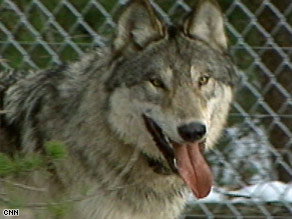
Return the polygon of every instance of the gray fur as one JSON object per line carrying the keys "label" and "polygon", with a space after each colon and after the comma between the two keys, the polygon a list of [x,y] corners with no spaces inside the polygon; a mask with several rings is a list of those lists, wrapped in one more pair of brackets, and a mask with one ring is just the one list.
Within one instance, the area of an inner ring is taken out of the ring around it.
{"label": "gray fur", "polygon": [[[3,110],[8,112],[2,117],[3,124],[1,130],[14,130],[14,140],[10,141],[10,133],[0,145],[6,149],[17,142],[17,147],[26,153],[42,152],[44,142],[51,140],[59,140],[67,145],[70,155],[67,161],[55,167],[58,181],[47,180],[41,176],[35,177],[29,181],[53,191],[62,192],[71,198],[78,197],[83,187],[88,187],[88,198],[75,203],[73,213],[67,218],[126,219],[147,219],[151,218],[172,219],[177,218],[182,210],[189,191],[179,177],[174,174],[165,176],[154,172],[146,159],[150,157],[166,167],[166,162],[143,124],[142,113],[149,115],[157,121],[167,135],[178,142],[182,142],[175,128],[186,122],[196,120],[205,122],[208,128],[206,147],[211,148],[218,138],[225,123],[237,78],[234,66],[222,45],[214,46],[221,43],[214,40],[206,41],[202,32],[197,36],[191,24],[195,22],[192,15],[187,22],[193,35],[185,34],[183,28],[167,27],[155,14],[154,10],[146,0],[134,0],[129,4],[119,20],[117,34],[111,46],[94,50],[77,62],[57,69],[32,73],[5,88]],[[207,73],[211,78],[207,85],[200,87],[198,83],[199,77]],[[206,1],[209,7],[216,11],[215,16],[222,15],[213,1]],[[161,80],[164,87],[154,87],[150,82],[153,78]],[[224,33],[221,25],[217,31]],[[31,200],[38,200],[34,195]],[[205,20],[203,16],[197,19]]]}

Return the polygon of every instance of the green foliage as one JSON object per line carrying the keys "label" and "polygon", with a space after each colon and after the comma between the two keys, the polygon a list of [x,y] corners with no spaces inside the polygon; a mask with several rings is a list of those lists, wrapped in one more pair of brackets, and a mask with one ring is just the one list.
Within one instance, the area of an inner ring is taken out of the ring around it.
{"label": "green foliage", "polygon": [[39,155],[36,154],[24,156],[19,154],[16,154],[14,158],[10,158],[8,155],[0,153],[0,177],[3,177],[14,174],[19,174],[23,172],[33,171],[34,170],[44,166],[44,162],[43,158]]}
{"label": "green foliage", "polygon": [[25,201],[22,199],[25,197],[19,196],[13,195],[15,196],[10,197],[10,199],[5,202],[5,206],[10,209],[18,209],[23,207],[24,205],[25,207]]}
{"label": "green foliage", "polygon": [[3,177],[9,175],[13,173],[15,169],[15,165],[13,161],[6,155],[2,153],[0,153],[0,177]]}
{"label": "green foliage", "polygon": [[31,155],[27,155],[22,157],[18,156],[16,156],[15,161],[16,167],[16,171],[20,173],[23,172],[25,172],[32,171],[45,166],[45,162],[43,158],[39,155],[37,154],[33,154]]}
{"label": "green foliage", "polygon": [[59,219],[64,218],[71,210],[72,212],[72,203],[68,202],[60,202],[58,203],[53,203],[49,204],[48,209],[53,218]]}
{"label": "green foliage", "polygon": [[48,141],[50,142],[46,142],[44,146],[45,146],[45,150],[47,155],[53,160],[61,160],[66,158],[67,156],[67,150],[66,152],[65,146],[62,142],[56,141]]}
{"label": "green foliage", "polygon": [[[3,205],[8,208],[29,208],[39,204],[47,209],[50,215],[50,218],[60,219],[65,217],[72,209],[73,204],[71,200],[66,200],[64,196],[59,197],[57,200],[46,200],[42,203],[26,202],[26,196],[19,196],[20,190],[28,190],[34,192],[43,192],[46,190],[39,190],[42,188],[31,186],[25,181],[27,176],[34,171],[38,170],[37,174],[42,174],[46,179],[49,168],[53,167],[55,162],[59,162],[67,157],[67,152],[63,143],[58,141],[49,141],[44,144],[44,153],[28,153],[30,154],[17,153],[12,156],[7,155],[3,153],[0,153],[0,179],[1,181],[0,186],[4,186],[7,195],[0,196],[0,205]],[[15,183],[13,179],[25,179],[20,183],[16,180]],[[42,218],[41,216],[36,218]],[[45,195],[45,193],[40,193]]]}
{"label": "green foliage", "polygon": [[46,168],[47,164],[52,161],[59,161],[65,159],[67,156],[67,152],[65,146],[62,142],[55,141],[45,142],[44,148],[45,146],[45,152],[46,152],[45,156],[37,153],[29,154],[26,155],[22,154],[15,154],[13,158],[5,154],[0,153],[0,177],[4,177],[15,174],[20,174],[33,171],[42,168]]}

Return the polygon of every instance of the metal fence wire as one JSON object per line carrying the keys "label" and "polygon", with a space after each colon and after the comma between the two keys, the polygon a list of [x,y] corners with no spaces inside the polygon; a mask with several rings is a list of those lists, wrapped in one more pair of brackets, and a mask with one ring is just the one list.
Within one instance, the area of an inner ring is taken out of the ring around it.
{"label": "metal fence wire", "polygon": [[[243,82],[238,88],[238,93],[229,118],[229,124],[221,141],[214,150],[209,153],[208,158],[216,178],[213,200],[199,201],[192,200],[187,207],[185,214],[187,218],[271,218],[275,216],[291,217],[292,213],[292,101],[292,0],[218,0],[226,18],[225,24],[231,45],[231,53],[236,63],[239,67]],[[121,0],[0,0],[0,69],[39,69],[73,60],[79,57],[89,48],[103,45],[115,26],[115,19],[119,7],[127,1]],[[177,20],[197,2],[193,0],[157,0],[152,2],[156,9],[165,19]]]}

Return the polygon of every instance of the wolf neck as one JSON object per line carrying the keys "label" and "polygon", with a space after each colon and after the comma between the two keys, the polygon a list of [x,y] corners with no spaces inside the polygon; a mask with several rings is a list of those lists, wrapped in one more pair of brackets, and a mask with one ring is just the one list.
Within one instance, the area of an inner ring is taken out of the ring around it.
{"label": "wolf neck", "polygon": [[[122,209],[132,209],[134,215],[143,212],[153,211],[158,212],[162,211],[171,212],[175,215],[178,211],[174,213],[172,203],[177,203],[182,208],[184,203],[183,194],[186,190],[179,180],[178,182],[176,177],[154,176],[154,172],[148,165],[143,156],[135,151],[133,147],[122,143],[118,139],[109,129],[105,124],[103,130],[100,130],[98,138],[102,136],[110,136],[101,144],[105,146],[100,150],[93,151],[89,149],[84,152],[78,151],[76,161],[82,166],[82,170],[75,168],[84,175],[78,177],[80,188],[85,185],[89,188],[88,195],[97,194],[96,200],[90,200],[96,204],[92,208],[93,210],[97,206],[103,206],[106,208],[107,203],[111,203],[111,199],[119,200]],[[87,146],[89,147],[96,148],[94,144]],[[76,178],[74,172],[72,176]],[[90,168],[94,171],[89,172]],[[76,190],[77,189],[71,189],[71,191]]]}

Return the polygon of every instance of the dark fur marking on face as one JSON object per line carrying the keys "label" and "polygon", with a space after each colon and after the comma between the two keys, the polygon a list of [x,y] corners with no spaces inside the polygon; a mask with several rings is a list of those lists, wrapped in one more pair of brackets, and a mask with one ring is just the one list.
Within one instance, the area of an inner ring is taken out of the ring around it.
{"label": "dark fur marking on face", "polygon": [[170,39],[175,39],[176,38],[179,31],[178,27],[174,26],[175,25],[170,25],[167,30],[168,30],[168,35]]}

